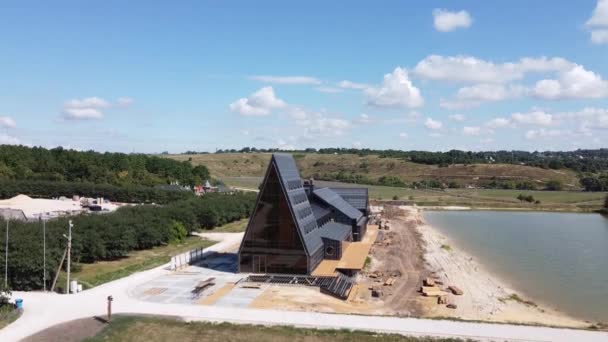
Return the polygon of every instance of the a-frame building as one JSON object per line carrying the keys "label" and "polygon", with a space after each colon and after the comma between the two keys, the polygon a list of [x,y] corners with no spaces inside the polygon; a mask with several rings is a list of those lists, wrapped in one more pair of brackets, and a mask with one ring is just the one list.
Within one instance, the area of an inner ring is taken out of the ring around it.
{"label": "a-frame building", "polygon": [[[358,253],[354,262],[337,262],[342,259],[351,243],[361,241],[366,234],[368,206],[368,194],[366,188],[326,188],[314,189],[313,180],[302,182],[294,158],[288,154],[273,154],[260,189],[256,203],[239,250],[239,271],[248,273],[305,275],[318,274],[321,269],[330,274],[340,272],[351,275],[353,271],[362,267],[366,255]],[[330,267],[319,265],[325,260],[333,260]],[[351,254],[356,253],[357,248],[350,248]],[[349,260],[353,260],[352,254]]]}
{"label": "a-frame building", "polygon": [[323,244],[318,226],[294,160],[290,154],[273,154],[259,193],[256,204],[245,233],[239,252],[239,272],[269,273],[310,274],[322,260],[324,255]]}

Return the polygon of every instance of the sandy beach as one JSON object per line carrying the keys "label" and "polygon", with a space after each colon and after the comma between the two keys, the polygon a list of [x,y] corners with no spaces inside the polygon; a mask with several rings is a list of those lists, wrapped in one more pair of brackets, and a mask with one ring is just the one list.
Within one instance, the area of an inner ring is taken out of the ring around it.
{"label": "sandy beach", "polygon": [[[588,327],[590,323],[569,316],[541,304],[527,303],[522,301],[534,302],[534,298],[528,298],[509,286],[507,282],[492,274],[473,258],[433,227],[426,223],[420,209],[415,207],[404,206],[399,208],[408,212],[408,216],[415,218],[418,223],[416,227],[421,235],[424,245],[424,257],[426,265],[433,274],[443,282],[444,286],[456,285],[465,293],[461,296],[449,295],[449,301],[457,305],[457,309],[451,309],[443,305],[436,305],[436,298],[429,298],[425,316],[432,317],[449,317],[470,320],[548,325],[553,326],[582,327]],[[514,295],[523,300],[516,300]]]}

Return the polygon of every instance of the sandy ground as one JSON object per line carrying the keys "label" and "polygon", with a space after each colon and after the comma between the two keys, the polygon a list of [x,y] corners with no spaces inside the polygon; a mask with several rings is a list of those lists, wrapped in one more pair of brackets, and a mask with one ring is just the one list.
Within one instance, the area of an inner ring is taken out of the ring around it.
{"label": "sandy ground", "polygon": [[[370,256],[372,260],[370,267],[360,275],[358,281],[363,291],[359,297],[372,302],[378,302],[383,308],[383,314],[406,316],[422,316],[425,312],[424,308],[425,304],[418,292],[423,279],[427,276],[428,272],[424,264],[422,242],[421,237],[416,228],[416,222],[415,218],[408,216],[408,212],[393,208],[393,210],[385,210],[384,217],[391,219],[390,230],[381,230],[378,239],[372,249]],[[380,299],[372,298],[369,289],[373,286],[380,287],[384,293]],[[384,282],[391,277],[395,279],[395,283],[391,286],[385,286]],[[371,278],[372,274],[379,274],[379,278]]]}
{"label": "sandy ground", "polygon": [[[417,222],[417,228],[424,242],[424,258],[431,273],[444,283],[444,287],[455,285],[464,291],[464,296],[448,295],[448,301],[457,305],[457,309],[451,309],[443,305],[436,304],[436,298],[428,298],[424,317],[450,317],[469,320],[478,320],[500,322],[506,322],[574,327],[587,327],[589,323],[569,317],[562,313],[546,307],[529,305],[507,298],[514,294],[526,300],[530,300],[511,288],[506,283],[490,273],[485,269],[470,256],[456,246],[434,228],[424,222],[420,209],[413,207],[400,207],[410,213],[410,217],[414,218]],[[450,248],[441,248],[445,245]]]}

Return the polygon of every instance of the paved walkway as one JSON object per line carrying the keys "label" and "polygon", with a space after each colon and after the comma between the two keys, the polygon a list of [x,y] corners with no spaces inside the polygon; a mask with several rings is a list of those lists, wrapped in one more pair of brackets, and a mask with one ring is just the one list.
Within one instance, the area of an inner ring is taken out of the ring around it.
{"label": "paved walkway", "polygon": [[[95,316],[104,316],[106,312],[106,297],[111,294],[114,298],[113,313],[148,314],[178,316],[188,320],[193,320],[274,325],[291,325],[302,327],[367,330],[381,332],[420,336],[455,337],[463,337],[481,340],[506,341],[608,341],[608,333],[578,330],[498,324],[469,323],[452,321],[372,316],[295,312],[214,306],[203,306],[188,304],[167,304],[141,301],[134,297],[131,292],[137,286],[168,272],[163,267],[143,272],[76,294],[70,295],[36,292],[14,292],[12,296],[24,299],[24,313],[18,320],[0,331],[0,341],[17,341],[34,333],[55,325],[77,319]],[[220,251],[237,243],[238,236],[232,235],[225,238],[222,242],[210,247],[205,251]]]}

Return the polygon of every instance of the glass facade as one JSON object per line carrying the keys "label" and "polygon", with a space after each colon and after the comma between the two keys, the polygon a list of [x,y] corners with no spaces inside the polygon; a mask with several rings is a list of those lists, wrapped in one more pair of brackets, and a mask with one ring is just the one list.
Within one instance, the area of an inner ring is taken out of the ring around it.
{"label": "glass facade", "polygon": [[268,273],[308,274],[307,256],[289,207],[288,201],[281,185],[275,165],[271,165],[263,187],[260,193],[257,206],[249,224],[240,253],[239,267],[241,272]]}

